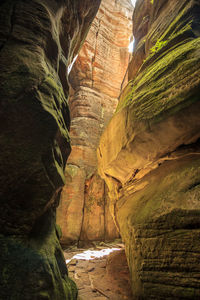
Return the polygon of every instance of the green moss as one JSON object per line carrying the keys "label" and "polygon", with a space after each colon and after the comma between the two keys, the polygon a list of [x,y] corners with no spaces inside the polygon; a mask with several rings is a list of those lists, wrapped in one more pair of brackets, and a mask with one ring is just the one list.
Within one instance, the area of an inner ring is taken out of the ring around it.
{"label": "green moss", "polygon": [[61,247],[58,240],[58,229],[55,224],[55,215],[54,211],[50,209],[38,219],[29,235],[24,237],[18,236],[0,236],[0,261],[1,265],[0,280],[1,284],[0,299],[20,300],[45,299],[60,299],[73,300],[77,299],[77,290],[73,281],[68,277],[68,273]]}
{"label": "green moss", "polygon": [[[120,225],[120,231],[126,246],[126,252],[132,276],[134,291],[137,286],[139,289],[139,295],[146,299],[150,298],[155,299],[160,295],[160,299],[168,295],[169,299],[183,299],[185,294],[187,299],[198,299],[199,291],[199,282],[195,280],[199,269],[199,248],[200,244],[199,235],[200,231],[199,224],[200,211],[199,207],[200,183],[200,159],[191,156],[174,161],[167,161],[143,178],[138,184],[147,184],[144,188],[130,195],[125,196],[118,200],[116,209],[117,211],[117,219]],[[136,181],[133,185],[138,186]]]}
{"label": "green moss", "polygon": [[54,77],[51,75],[47,75],[43,81],[39,86],[39,94],[38,92],[39,99],[44,109],[52,115],[56,122],[59,127],[60,131],[65,138],[66,138],[68,142],[70,141],[69,134],[69,133],[66,127],[66,122],[64,119],[63,114],[63,110],[64,106],[66,107],[66,111],[68,111],[68,105],[61,85],[59,81],[60,80],[56,81],[56,77]]}
{"label": "green moss", "polygon": [[77,166],[71,165],[67,165],[66,172],[66,176],[70,176],[70,177],[72,180],[74,176],[75,177],[78,173],[79,168]]}
{"label": "green moss", "polygon": [[134,95],[134,93],[136,89],[137,86],[135,85],[135,81],[131,80],[128,84],[126,88],[124,89],[127,89],[127,93],[125,90],[125,96],[123,96],[122,100],[121,98],[116,109],[115,113],[116,113],[122,109],[124,107],[128,106],[130,102],[130,99],[133,99]]}
{"label": "green moss", "polygon": [[[193,85],[192,77],[195,81],[195,73],[198,69],[198,64],[200,67],[200,59],[199,55],[193,55],[200,45],[200,38],[196,39],[190,40],[182,44],[173,47],[163,54],[158,57],[153,63],[140,72],[136,79],[128,83],[127,93],[125,95],[118,105],[116,112],[127,106],[132,107],[133,119],[149,119],[157,115],[174,107],[182,102],[185,103],[188,101],[196,101],[197,99],[192,96],[192,83]],[[191,79],[191,90],[189,94],[187,90],[184,93],[184,85],[179,91],[179,87],[186,76]]]}
{"label": "green moss", "polygon": [[62,230],[60,226],[56,223],[55,226],[56,230],[56,234],[59,240],[61,239],[62,235]]}
{"label": "green moss", "polygon": [[[133,204],[138,202],[137,213],[133,213],[134,210],[129,208],[126,212],[127,214],[129,210],[135,215],[131,217],[131,224],[142,224],[150,222],[153,223],[156,218],[163,215],[163,222],[160,218],[160,226],[164,226],[168,228],[172,227],[183,228],[189,219],[191,223],[199,218],[200,210],[193,211],[190,218],[186,211],[189,211],[189,199],[193,197],[193,193],[197,198],[199,194],[199,189],[200,161],[197,159],[185,163],[180,161],[174,168],[171,162],[165,164],[156,171],[149,175],[147,177],[144,181],[149,179],[151,180],[147,186],[140,192],[130,197],[129,202]],[[183,214],[188,218],[182,218]],[[180,212],[175,208],[180,209]],[[196,188],[190,188],[194,186]],[[175,210],[173,214],[173,209]],[[186,207],[186,203],[188,202]]]}
{"label": "green moss", "polygon": [[191,20],[186,23],[185,24],[185,20],[184,15],[185,15],[187,11],[187,7],[185,7],[177,16],[171,23],[167,28],[160,38],[160,40],[171,40],[179,36],[188,31],[191,31],[192,27],[192,20]]}
{"label": "green moss", "polygon": [[154,54],[155,53],[162,49],[168,42],[168,41],[157,40],[156,44],[150,49],[150,53]]}

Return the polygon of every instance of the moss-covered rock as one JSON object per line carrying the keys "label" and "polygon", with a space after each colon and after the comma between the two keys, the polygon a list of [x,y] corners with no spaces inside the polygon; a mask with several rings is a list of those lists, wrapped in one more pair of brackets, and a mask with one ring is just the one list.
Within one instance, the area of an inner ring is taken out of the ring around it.
{"label": "moss-covered rock", "polygon": [[55,211],[59,201],[60,192],[65,181],[64,170],[67,158],[70,152],[69,124],[70,120],[67,100],[68,94],[67,68],[73,58],[77,54],[92,21],[97,11],[100,1],[93,2],[92,0],[83,1],[43,1],[7,0],[0,3],[0,80],[1,84],[0,93],[0,147],[1,151],[0,160],[0,262],[1,266],[0,283],[0,298],[5,300],[50,299],[55,300],[76,299],[77,293],[74,283],[67,277],[67,271],[55,227]]}
{"label": "moss-covered rock", "polygon": [[77,298],[77,290],[75,284],[69,279],[67,269],[58,238],[58,235],[55,226],[55,213],[49,210],[45,215],[38,219],[28,238],[23,236],[0,236],[1,266],[0,283],[1,281],[1,299],[19,300],[22,299],[30,300],[35,299],[69,299],[69,300]]}
{"label": "moss-covered rock", "polygon": [[[199,233],[200,229],[199,216],[199,170],[200,106],[199,98],[200,86],[200,24],[199,20],[200,4],[196,1],[137,0],[134,15],[134,34],[136,38],[135,48],[129,68],[129,83],[121,94],[117,110],[103,134],[98,148],[99,172],[108,185],[111,200],[110,205],[113,216],[117,214],[116,221],[126,245],[126,251],[132,278],[132,286],[135,299],[198,299],[200,294],[200,282],[198,273],[199,265]],[[141,26],[137,28],[135,24],[140,22]]]}
{"label": "moss-covered rock", "polygon": [[123,196],[117,203],[117,218],[120,225],[120,231],[125,242],[128,261],[132,277],[132,284],[134,293],[138,299],[198,299],[200,294],[200,283],[199,279],[200,257],[199,252],[200,242],[199,238],[200,230],[200,224],[199,220],[200,214],[199,204],[200,190],[199,186],[200,166],[199,158],[192,155],[187,157],[173,161],[169,161],[164,163],[158,168],[151,172],[135,184],[135,188],[140,185],[144,184],[143,188],[131,194]]}

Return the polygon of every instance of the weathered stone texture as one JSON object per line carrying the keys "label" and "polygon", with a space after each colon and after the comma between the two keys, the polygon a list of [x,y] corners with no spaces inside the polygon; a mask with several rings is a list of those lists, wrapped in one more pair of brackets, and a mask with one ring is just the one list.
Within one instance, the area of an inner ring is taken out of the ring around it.
{"label": "weathered stone texture", "polygon": [[67,270],[58,239],[59,232],[55,224],[55,211],[58,204],[60,192],[65,180],[64,171],[66,160],[70,152],[69,133],[69,112],[67,100],[68,94],[68,86],[66,72],[67,66],[78,51],[82,42],[97,11],[100,1],[56,1],[52,0],[16,1],[7,0],[0,3],[0,80],[1,84],[0,93],[0,147],[1,151],[0,160],[0,261],[1,268],[0,277],[0,299],[8,300],[50,299],[55,300],[76,299],[76,288],[73,282],[68,278]]}
{"label": "weathered stone texture", "polygon": [[200,84],[200,24],[199,20],[200,6],[199,1],[148,1],[138,0],[134,14],[134,33],[136,40],[132,61],[129,66],[129,83],[122,92],[117,110],[103,134],[98,151],[99,171],[109,188],[111,210],[116,213],[116,222],[126,246],[126,252],[131,273],[133,291],[135,299],[199,299],[200,291],[199,263],[200,259],[199,251],[200,243],[199,203],[200,199],[199,178],[200,163],[199,158],[200,116],[200,104],[199,100]]}
{"label": "weathered stone texture", "polygon": [[[103,0],[99,10],[73,68],[70,75],[71,91],[70,101],[69,102],[72,122],[71,123],[71,130],[72,150],[66,170],[67,181],[65,190],[62,195],[61,205],[58,210],[58,222],[63,231],[62,242],[66,244],[72,242],[71,238],[73,234],[74,242],[80,239],[89,240],[99,240],[118,238],[118,234],[106,204],[108,200],[107,194],[104,194],[104,181],[96,174],[97,166],[96,148],[99,142],[99,138],[112,115],[117,105],[121,84],[125,75],[129,59],[128,46],[132,28],[131,24],[132,8],[129,0],[119,1],[111,1]],[[72,169],[76,169],[85,176],[68,177]],[[85,184],[85,192],[81,187],[81,191],[77,186],[83,187]],[[67,215],[73,211],[73,216],[70,217]],[[64,192],[68,191],[69,196]],[[66,208],[64,212],[63,207]]]}

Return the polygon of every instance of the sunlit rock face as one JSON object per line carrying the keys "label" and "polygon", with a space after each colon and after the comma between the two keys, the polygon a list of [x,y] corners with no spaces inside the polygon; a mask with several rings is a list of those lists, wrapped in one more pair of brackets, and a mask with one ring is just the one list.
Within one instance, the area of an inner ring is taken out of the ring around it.
{"label": "sunlit rock face", "polygon": [[[199,276],[200,262],[199,250],[200,246],[200,180],[200,142],[200,104],[199,100],[200,90],[200,24],[199,20],[200,6],[199,1],[148,1],[138,0],[133,16],[134,30],[136,41],[132,60],[129,66],[129,82],[121,95],[120,101],[115,114],[101,137],[100,145],[98,149],[99,171],[109,187],[111,210],[116,212],[116,223],[119,224],[120,232],[126,245],[126,252],[132,279],[132,286],[135,299],[199,299],[200,291],[200,280]],[[139,55],[142,60],[136,60]]]}
{"label": "sunlit rock face", "polygon": [[74,284],[68,277],[67,270],[58,239],[59,233],[55,224],[55,211],[58,204],[60,192],[65,180],[64,171],[66,160],[70,152],[70,145],[68,132],[70,120],[67,100],[68,94],[68,86],[66,72],[67,66],[78,51],[82,42],[97,11],[100,1],[67,1],[41,0],[23,1],[0,1],[0,80],[1,84],[0,93],[0,120],[1,124],[0,139],[0,261],[1,268],[0,275],[0,299],[11,300],[29,300],[50,299],[55,300],[76,299],[76,288]]}
{"label": "sunlit rock face", "polygon": [[96,172],[97,168],[97,164],[96,149],[98,145],[100,136],[116,108],[121,87],[123,81],[125,83],[129,57],[128,49],[129,39],[132,33],[132,24],[131,20],[132,16],[133,8],[129,0],[117,1],[111,1],[103,0],[99,10],[73,68],[70,74],[70,80],[71,86],[69,103],[71,115],[71,130],[70,134],[72,142],[72,151],[65,171],[66,183],[61,196],[61,202],[58,209],[57,220],[62,230],[62,244],[68,244],[80,241],[111,240],[119,236],[119,234],[113,221],[107,205],[108,200],[107,189],[104,182]]}

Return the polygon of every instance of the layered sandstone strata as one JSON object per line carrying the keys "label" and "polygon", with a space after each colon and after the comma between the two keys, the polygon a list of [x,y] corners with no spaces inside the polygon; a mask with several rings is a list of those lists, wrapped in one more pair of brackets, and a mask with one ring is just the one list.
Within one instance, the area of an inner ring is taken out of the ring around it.
{"label": "layered sandstone strata", "polygon": [[138,0],[133,16],[135,43],[133,58],[129,66],[129,77],[130,81],[122,93],[118,107],[111,121],[102,135],[98,151],[99,171],[109,187],[112,210],[116,212],[116,222],[119,226],[122,237],[126,245],[126,252],[131,273],[133,292],[136,299],[199,299],[200,291],[200,279],[199,275],[200,261],[200,221],[200,180],[200,104],[199,100],[200,90],[200,24],[199,20],[200,6],[199,1]]}
{"label": "layered sandstone strata", "polygon": [[58,223],[61,227],[62,231],[62,243],[66,244],[75,242],[81,240],[87,241],[102,240],[109,240],[118,237],[118,232],[113,221],[107,205],[108,199],[105,183],[96,172],[97,168],[97,164],[96,149],[101,135],[105,126],[111,117],[117,105],[122,82],[125,76],[129,59],[128,47],[129,43],[129,39],[132,33],[132,26],[131,21],[133,8],[129,0],[117,1],[113,0],[111,1],[103,0],[97,15],[92,25],[86,40],[80,52],[70,75],[71,93],[69,102],[71,114],[71,129],[72,151],[65,170],[66,184],[62,192],[61,201],[57,216]]}
{"label": "layered sandstone strata", "polygon": [[69,134],[68,133],[70,120],[67,100],[68,94],[68,87],[66,71],[68,65],[79,50],[81,44],[98,9],[100,2],[91,0],[81,1],[56,1],[52,0],[14,1],[7,0],[0,3],[0,78],[1,85],[0,94],[0,120],[1,124],[0,139],[0,261],[1,268],[0,277],[0,299],[8,300],[50,299],[54,300],[75,299],[77,295],[75,284],[69,279],[67,270],[58,239],[59,232],[55,224],[55,211],[59,201],[60,192],[65,180],[64,171],[66,160],[70,152]]}

